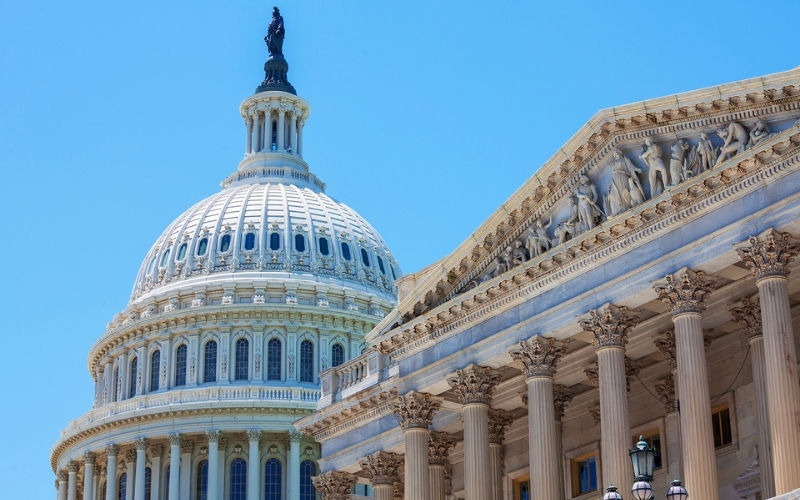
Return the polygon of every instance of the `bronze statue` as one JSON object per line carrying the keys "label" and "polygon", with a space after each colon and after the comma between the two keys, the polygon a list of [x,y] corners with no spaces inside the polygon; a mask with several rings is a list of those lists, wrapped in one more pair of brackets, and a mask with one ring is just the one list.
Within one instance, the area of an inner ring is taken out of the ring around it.
{"label": "bronze statue", "polygon": [[274,6],[273,10],[272,19],[268,27],[268,32],[264,39],[267,45],[270,56],[282,56],[282,48],[285,35],[284,21],[278,8]]}

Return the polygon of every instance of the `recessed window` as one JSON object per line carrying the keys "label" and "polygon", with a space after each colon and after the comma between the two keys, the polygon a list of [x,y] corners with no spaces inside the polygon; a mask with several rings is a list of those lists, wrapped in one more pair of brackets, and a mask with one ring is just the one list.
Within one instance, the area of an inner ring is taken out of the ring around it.
{"label": "recessed window", "polygon": [[377,261],[379,265],[379,268],[382,274],[386,274],[386,273],[383,261],[381,257],[379,256],[377,256]]}
{"label": "recessed window", "polygon": [[122,473],[119,478],[118,492],[117,499],[120,500],[126,500],[127,494],[127,473]]}
{"label": "recessed window", "polygon": [[300,500],[316,500],[316,491],[313,485],[311,478],[317,475],[316,468],[316,464],[310,460],[303,460],[300,465]]}
{"label": "recessed window", "polygon": [[271,233],[270,238],[270,250],[275,251],[279,250],[281,245],[280,240],[280,234],[278,233]]}
{"label": "recessed window", "polygon": [[235,374],[234,380],[249,380],[249,341],[243,338],[236,341]]}
{"label": "recessed window", "polygon": [[204,353],[204,372],[203,381],[207,383],[216,381],[217,348],[217,342],[212,340],[205,344]]}
{"label": "recessed window", "polygon": [[255,234],[253,233],[247,233],[245,237],[244,249],[248,251],[254,249],[255,245]]}
{"label": "recessed window", "polygon": [[161,261],[160,266],[163,267],[167,264],[170,252],[169,248],[168,250],[167,250],[163,253]]}
{"label": "recessed window", "polygon": [[152,471],[150,467],[145,467],[145,492],[144,496],[145,500],[151,500],[152,478]]}
{"label": "recessed window", "polygon": [[246,493],[247,481],[247,463],[241,458],[236,458],[231,462],[230,471],[230,500],[246,500],[247,492]]}
{"label": "recessed window", "polygon": [[228,234],[222,236],[220,243],[219,251],[222,252],[226,252],[230,249],[231,236]]}
{"label": "recessed window", "polygon": [[366,250],[362,248],[360,251],[361,253],[362,262],[365,267],[369,267],[370,263],[369,256]]}
{"label": "recessed window", "polygon": [[714,443],[716,449],[732,444],[732,430],[729,406],[726,404],[712,409],[712,423]]}
{"label": "recessed window", "polygon": [[331,366],[334,367],[338,366],[344,363],[344,349],[342,345],[336,342],[332,347],[331,358]]}
{"label": "recessed window", "polygon": [[319,240],[319,246],[320,254],[324,256],[328,256],[330,252],[328,239],[324,237],[320,237]]}
{"label": "recessed window", "polygon": [[526,476],[527,477],[516,479],[514,480],[513,493],[513,500],[530,500],[531,496],[530,491],[530,479]]}
{"label": "recessed window", "polygon": [[295,250],[298,252],[305,252],[306,249],[305,238],[302,234],[296,234],[295,237]]}
{"label": "recessed window", "polygon": [[187,353],[187,348],[186,344],[181,344],[176,350],[175,373],[175,386],[186,386],[186,375]]}
{"label": "recessed window", "polygon": [[597,490],[597,477],[596,458],[595,451],[589,454],[572,460],[573,497],[579,495]]}
{"label": "recessed window", "polygon": [[270,458],[265,465],[265,493],[264,500],[281,500],[282,490],[282,464],[277,458]]}
{"label": "recessed window", "polygon": [[305,382],[314,383],[314,346],[312,342],[305,339],[301,344],[300,353],[300,382]]}
{"label": "recessed window", "polygon": [[208,495],[208,460],[202,460],[197,464],[196,483],[196,500],[206,500]]}
{"label": "recessed window", "polygon": [[150,392],[156,392],[159,388],[159,382],[160,350],[156,350],[151,354],[150,373]]}
{"label": "recessed window", "polygon": [[281,381],[282,363],[282,344],[280,340],[275,337],[268,342],[267,357],[267,380]]}
{"label": "recessed window", "polygon": [[177,259],[178,261],[182,261],[186,256],[187,247],[187,243],[184,243],[179,247]]}
{"label": "recessed window", "polygon": [[[648,446],[655,449],[654,462],[654,470],[659,470],[662,466],[662,451],[660,439],[660,432],[657,428],[651,431],[646,433],[641,436]],[[639,438],[633,436],[632,448],[636,448]]]}
{"label": "recessed window", "polygon": [[138,360],[135,356],[131,361],[130,368],[129,393],[129,398],[132,398],[136,396],[137,375],[138,365]]}
{"label": "recessed window", "polygon": [[157,258],[153,258],[150,263],[148,267],[147,274],[152,274],[154,270]]}
{"label": "recessed window", "polygon": [[197,255],[199,256],[203,256],[206,254],[208,245],[208,238],[203,238],[199,241],[198,246]]}
{"label": "recessed window", "polygon": [[343,258],[348,261],[351,261],[352,257],[351,254],[349,244],[345,242],[341,243],[342,254]]}

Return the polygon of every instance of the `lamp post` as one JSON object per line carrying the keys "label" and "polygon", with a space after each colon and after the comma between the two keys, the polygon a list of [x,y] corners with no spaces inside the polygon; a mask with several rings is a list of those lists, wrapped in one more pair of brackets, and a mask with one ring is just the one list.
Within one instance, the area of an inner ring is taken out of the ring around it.
{"label": "lamp post", "polygon": [[655,448],[651,448],[644,440],[641,436],[634,450],[628,450],[632,463],[635,480],[631,490],[632,495],[635,500],[651,500],[653,497],[652,487],[649,482],[653,480],[653,473],[655,452]]}
{"label": "lamp post", "polygon": [[667,493],[667,500],[686,500],[689,496],[686,488],[682,485],[681,481],[676,478],[676,479],[672,481],[672,485],[669,489]]}

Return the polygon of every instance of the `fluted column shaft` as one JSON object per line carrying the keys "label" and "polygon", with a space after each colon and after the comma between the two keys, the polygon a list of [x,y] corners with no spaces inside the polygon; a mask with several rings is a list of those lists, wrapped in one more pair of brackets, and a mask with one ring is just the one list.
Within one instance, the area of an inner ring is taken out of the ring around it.
{"label": "fluted column shaft", "polygon": [[770,369],[766,371],[767,398],[769,414],[775,483],[775,494],[780,495],[800,488],[800,438],[798,431],[800,416],[800,390],[798,386],[797,363],[788,292],[788,279],[783,276],[768,276],[758,281],[763,327],[764,349],[764,362]]}
{"label": "fluted column shaft", "polygon": [[375,500],[393,500],[393,485],[389,484],[377,484],[373,486],[373,494]]}
{"label": "fluted column shaft", "polygon": [[115,445],[110,445],[106,447],[107,457],[107,465],[106,476],[107,478],[105,500],[115,500],[116,498],[118,486],[117,479],[117,459],[118,447]]}
{"label": "fluted column shaft", "polygon": [[68,475],[59,473],[59,487],[57,496],[58,500],[67,500],[68,496]]}
{"label": "fluted column shaft", "polygon": [[83,497],[84,499],[93,500],[94,489],[94,464],[95,456],[91,453],[87,453],[84,456],[85,467],[84,465],[84,480]]}
{"label": "fluted column shaft", "polygon": [[563,425],[561,420],[557,420],[555,423],[556,433],[556,446],[557,450],[556,467],[558,471],[558,479],[559,483],[557,491],[560,499],[566,498],[566,493],[564,476],[563,455],[563,446],[562,442],[563,436]]}
{"label": "fluted column shaft", "polygon": [[405,469],[405,500],[428,500],[429,469],[428,460],[428,441],[430,433],[429,429],[416,427],[407,429],[404,432],[405,448],[406,452]]}
{"label": "fluted column shaft", "polygon": [[503,500],[503,489],[502,485],[503,467],[503,445],[499,443],[490,442],[489,447],[489,458],[490,484],[491,494],[490,498],[493,500]]}
{"label": "fluted column shaft", "polygon": [[288,482],[288,500],[300,500],[300,458],[300,445],[301,435],[297,432],[289,432],[289,453],[287,458],[288,464],[288,472],[287,476]]}
{"label": "fluted column shaft", "polygon": [[249,446],[247,480],[247,499],[259,499],[259,471],[260,467],[259,462],[259,440],[260,436],[255,436],[259,431],[249,431]]}
{"label": "fluted column shaft", "polygon": [[625,351],[623,347],[615,346],[609,346],[597,349],[599,381],[601,424],[601,437],[603,445],[601,450],[603,481],[605,485],[618,485],[623,488],[633,484],[633,474],[630,459],[628,453],[628,444],[631,440],[628,406],[627,383],[625,365]]}
{"label": "fluted column shaft", "polygon": [[144,500],[145,496],[146,460],[146,440],[136,440],[136,473],[134,491],[134,500]]}
{"label": "fluted column shaft", "polygon": [[464,436],[464,446],[465,468],[464,475],[466,500],[479,500],[491,498],[491,491],[489,479],[489,462],[488,405],[479,403],[468,403],[463,406]]}
{"label": "fluted column shaft", "polygon": [[562,489],[559,485],[558,469],[560,465],[557,449],[555,419],[553,403],[553,379],[549,377],[531,377],[526,380],[528,391],[528,424],[529,450],[538,450],[530,452],[530,466],[531,484],[536,486],[531,489],[533,500],[550,500],[562,498]]}
{"label": "fluted column shaft", "polygon": [[180,446],[180,439],[179,435],[170,435],[170,454],[169,477],[169,481],[168,485],[169,491],[169,499],[174,500],[179,499],[180,459],[180,455],[181,451]]}
{"label": "fluted column shaft", "polygon": [[769,409],[767,399],[768,392],[763,335],[750,338],[751,358],[759,432],[759,465],[761,476],[762,497],[771,498],[775,496],[773,457],[771,439],[772,433],[769,418]]}
{"label": "fluted column shaft", "polygon": [[702,314],[695,312],[688,312],[672,316],[675,327],[678,383],[680,394],[681,447],[683,455],[686,488],[690,491],[693,497],[711,500],[716,500],[718,496],[716,457],[713,439],[710,400],[704,338],[702,327]]}
{"label": "fluted column shaft", "polygon": [[207,431],[208,441],[208,461],[207,500],[218,500],[219,486],[219,467],[218,463],[219,459],[219,448],[218,443],[219,435],[219,431]]}
{"label": "fluted column shaft", "polygon": [[[429,467],[430,491],[430,500],[445,500],[445,492],[446,486],[445,479],[445,466],[441,464],[430,464]],[[391,494],[388,499],[392,499]]]}

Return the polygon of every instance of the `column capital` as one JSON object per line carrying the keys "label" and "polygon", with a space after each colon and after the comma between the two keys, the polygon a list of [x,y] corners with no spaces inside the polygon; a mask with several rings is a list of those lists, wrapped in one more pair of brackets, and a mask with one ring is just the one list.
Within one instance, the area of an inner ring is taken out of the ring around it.
{"label": "column capital", "polygon": [[297,431],[290,431],[288,434],[288,438],[290,443],[293,442],[299,443],[305,435],[304,433]]}
{"label": "column capital", "polygon": [[628,335],[639,322],[638,310],[630,310],[625,306],[617,306],[613,304],[606,303],[596,310],[592,310],[580,319],[579,323],[583,330],[591,334],[596,351],[607,347],[624,348],[628,341]]}
{"label": "column capital", "polygon": [[116,456],[119,452],[119,446],[115,444],[111,443],[112,444],[108,444],[105,448],[105,450],[108,456]]}
{"label": "column capital", "polygon": [[668,363],[671,369],[675,369],[677,366],[675,331],[671,329],[663,332],[653,341],[658,350],[668,358]]}
{"label": "column capital", "polygon": [[428,429],[431,424],[434,414],[438,411],[441,406],[441,398],[435,398],[430,394],[411,391],[405,395],[398,397],[397,401],[393,403],[393,411],[400,424],[403,431],[414,428]]}
{"label": "column capital", "polygon": [[95,462],[96,458],[96,454],[90,451],[86,451],[83,456],[85,464],[89,465],[89,464],[93,465]]}
{"label": "column capital", "polygon": [[58,481],[63,482],[67,482],[69,478],[68,477],[68,471],[66,470],[59,470],[57,473]]}
{"label": "column capital", "polygon": [[161,444],[155,444],[150,446],[150,451],[153,457],[159,457],[162,455],[163,451],[163,445]]}
{"label": "column capital", "polygon": [[790,271],[790,265],[800,251],[800,242],[788,232],[780,233],[771,228],[759,235],[750,237],[747,242],[736,245],[735,248],[740,258],[752,271],[754,277],[758,280],[770,277],[787,277]]}
{"label": "column capital", "polygon": [[664,279],[652,283],[659,298],[665,303],[671,306],[673,317],[689,313],[702,313],[706,306],[705,301],[716,287],[715,277],[708,275],[702,271],[695,271],[685,267],[672,274],[666,275]]}
{"label": "column capital", "polygon": [[594,387],[599,387],[599,369],[598,364],[596,361],[586,366],[585,366],[583,370],[590,385]]}
{"label": "column capital", "polygon": [[500,375],[490,367],[485,367],[471,364],[461,370],[457,370],[453,376],[448,377],[447,381],[459,398],[462,404],[482,404],[489,405],[491,401],[492,395],[494,389],[501,379]]}
{"label": "column capital", "polygon": [[249,429],[251,430],[247,430],[248,441],[252,443],[253,442],[257,442],[260,440],[261,436],[261,431],[256,429]]}
{"label": "column capital", "polygon": [[626,356],[625,358],[626,384],[628,393],[630,390],[631,382],[635,376],[636,378],[642,369],[634,364],[632,360]]}
{"label": "column capital", "polygon": [[78,461],[74,460],[69,460],[67,463],[67,471],[70,473],[74,472],[77,473],[80,467],[80,465]]}
{"label": "column capital", "polygon": [[131,462],[135,462],[137,457],[137,453],[135,449],[130,449],[126,451],[124,456],[125,456],[126,461]]}
{"label": "column capital", "polygon": [[566,353],[566,343],[556,341],[555,339],[543,337],[536,335],[527,341],[521,340],[519,344],[509,349],[509,353],[514,360],[524,366],[525,370],[526,378],[543,377],[547,377],[552,378],[556,372],[556,365]]}
{"label": "column capital", "polygon": [[312,478],[312,483],[315,489],[321,493],[322,500],[349,500],[352,489],[357,482],[357,478],[352,474],[346,472],[336,471],[330,471]]}
{"label": "column capital", "polygon": [[190,453],[193,451],[194,445],[194,441],[188,440],[182,440],[180,445],[181,453]]}
{"label": "column capital", "polygon": [[670,413],[676,410],[676,403],[674,377],[671,374],[663,378],[661,383],[655,385],[655,390],[658,395],[658,399],[662,402],[666,411]]}
{"label": "column capital", "polygon": [[490,410],[488,415],[489,437],[489,443],[501,444],[503,443],[506,430],[510,427],[514,420],[514,417],[509,413],[502,410]]}
{"label": "column capital", "polygon": [[751,340],[762,336],[763,334],[760,300],[757,296],[755,299],[744,298],[738,303],[731,306],[729,310],[733,318],[740,326],[744,327],[744,333]]}
{"label": "column capital", "polygon": [[371,455],[364,457],[360,462],[362,470],[368,474],[373,485],[393,485],[398,479],[401,468],[404,462],[404,456],[383,451],[379,451]]}
{"label": "column capital", "polygon": [[567,405],[573,400],[574,394],[567,390],[566,386],[558,384],[553,386],[554,412],[556,421],[560,422],[563,418],[565,411]]}
{"label": "column capital", "polygon": [[170,442],[171,446],[180,445],[182,442],[182,435],[179,433],[173,433],[168,435],[168,439]]}
{"label": "column capital", "polygon": [[218,442],[221,435],[221,432],[217,430],[208,430],[207,432],[206,430],[206,435],[209,442],[209,443],[214,442]]}
{"label": "column capital", "polygon": [[147,439],[143,437],[139,437],[134,440],[134,444],[137,451],[146,451],[148,441]]}
{"label": "column capital", "polygon": [[429,439],[428,456],[430,465],[443,465],[447,463],[447,458],[451,449],[455,447],[456,441],[451,435],[445,432],[431,432]]}

